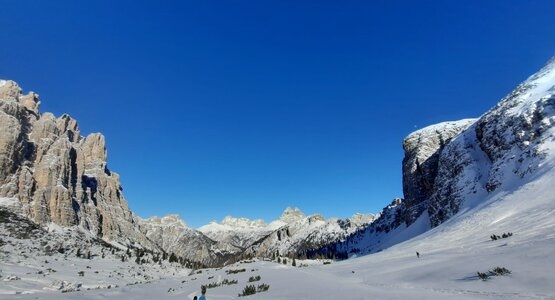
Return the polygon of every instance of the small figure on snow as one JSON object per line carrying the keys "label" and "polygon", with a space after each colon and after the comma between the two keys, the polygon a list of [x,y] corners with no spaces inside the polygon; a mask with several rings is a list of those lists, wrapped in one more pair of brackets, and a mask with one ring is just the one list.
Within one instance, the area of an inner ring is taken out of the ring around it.
{"label": "small figure on snow", "polygon": [[417,250],[416,254],[417,258],[420,258],[420,254]]}
{"label": "small figure on snow", "polygon": [[195,296],[194,295],[193,300],[198,300],[198,298],[199,297]]}
{"label": "small figure on snow", "polygon": [[199,299],[200,300],[206,300],[205,293],[206,295],[206,286],[202,285],[204,286],[201,286],[201,295]]}

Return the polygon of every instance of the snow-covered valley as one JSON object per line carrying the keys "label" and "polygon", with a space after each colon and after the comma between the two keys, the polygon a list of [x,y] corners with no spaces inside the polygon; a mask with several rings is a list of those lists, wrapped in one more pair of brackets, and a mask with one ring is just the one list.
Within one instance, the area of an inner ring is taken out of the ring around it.
{"label": "snow-covered valley", "polygon": [[39,113],[39,97],[33,91],[25,95],[14,81],[0,81],[0,238],[0,299],[192,299],[199,294],[200,286],[208,286],[208,299],[229,299],[247,296],[251,299],[444,299],[555,299],[554,277],[555,259],[555,71],[554,58],[546,66],[525,81],[480,118],[432,125],[412,133],[404,140],[403,179],[404,199],[397,198],[377,214],[356,214],[349,218],[325,218],[319,214],[305,215],[297,208],[287,208],[278,220],[268,222],[231,217],[194,229],[176,215],[141,219],[129,209],[117,174],[108,169],[104,136],[96,133],[83,137],[75,120],[65,114],[58,118],[50,113]]}
{"label": "snow-covered valley", "polygon": [[[200,286],[225,280],[238,280],[237,284],[227,285],[208,289],[207,296],[211,299],[234,299],[250,284],[259,285],[263,283],[270,286],[267,291],[249,296],[249,299],[339,299],[347,297],[356,299],[555,299],[555,291],[552,286],[553,276],[552,271],[555,266],[555,222],[555,207],[552,190],[555,176],[551,174],[535,180],[518,190],[507,193],[499,193],[482,206],[462,213],[444,224],[415,238],[378,253],[324,265],[321,261],[312,261],[301,267],[304,261],[296,260],[297,267],[267,261],[241,262],[218,269],[214,268],[198,270],[190,274],[188,270],[146,283],[126,286],[124,279],[95,275],[93,271],[80,278],[83,286],[80,291],[61,294],[55,291],[40,289],[42,282],[20,273],[21,280],[2,283],[5,293],[8,285],[34,293],[27,295],[0,295],[4,299],[190,299],[199,294]],[[504,276],[491,276],[486,282],[477,277],[477,272],[486,272],[497,267],[505,267],[512,273]],[[120,285],[113,289],[86,290],[87,282],[98,282]],[[105,275],[112,273],[108,264],[93,260],[85,263],[92,266],[91,270],[102,270]],[[67,266],[57,278],[75,280],[75,272],[82,264],[72,267]],[[3,264],[3,276],[35,270],[30,267],[20,269]],[[139,267],[120,265],[120,273],[137,272]],[[497,240],[490,239],[492,234],[500,235],[509,232],[514,235]],[[249,283],[249,277],[260,276],[260,281]],[[236,274],[228,274],[230,270],[246,270]],[[146,266],[147,273],[157,272]],[[415,257],[418,250],[420,258]],[[137,280],[130,277],[127,281]]]}

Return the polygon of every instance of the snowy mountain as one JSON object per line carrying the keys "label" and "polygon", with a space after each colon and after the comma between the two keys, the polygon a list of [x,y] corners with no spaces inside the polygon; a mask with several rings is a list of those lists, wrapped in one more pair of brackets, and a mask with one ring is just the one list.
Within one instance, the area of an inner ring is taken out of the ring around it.
{"label": "snowy mountain", "polygon": [[241,252],[240,249],[228,243],[215,241],[196,230],[188,227],[184,221],[180,219],[178,215],[170,215],[162,218],[156,217],[140,220],[139,223],[140,230],[145,234],[148,239],[152,241],[160,248],[168,252],[195,262],[199,262],[205,266],[219,266],[230,260]]}
{"label": "snowy mountain", "polygon": [[340,219],[336,218],[326,219],[317,214],[306,216],[297,208],[293,209],[287,208],[278,220],[271,223],[279,222],[285,224],[270,234],[251,245],[245,252],[245,256],[268,257],[273,257],[276,253],[282,256],[287,256],[296,257],[304,255],[305,251],[340,241],[357,230],[366,226],[374,220],[374,215],[355,214],[351,219]]}
{"label": "snowy mountain", "polygon": [[234,218],[230,216],[226,216],[220,223],[214,221],[197,229],[213,240],[229,244],[244,249],[253,244],[253,243],[266,236],[287,223],[277,221],[267,224],[262,220],[250,220],[246,218]]}
{"label": "snowy mountain", "polygon": [[518,86],[514,91],[504,98],[493,108],[478,119],[470,119],[454,122],[447,122],[430,126],[410,134],[404,141],[405,157],[403,161],[403,184],[405,200],[398,199],[384,209],[378,218],[366,228],[357,232],[341,242],[316,250],[317,254],[329,252],[354,254],[378,252],[386,248],[414,237],[442,224],[454,216],[484,205],[493,198],[517,190],[541,176],[553,172],[555,121],[555,59],[552,59],[545,67]]}
{"label": "snowy mountain", "polygon": [[307,216],[298,208],[287,207],[279,218],[267,224],[262,220],[253,221],[243,218],[226,217],[221,223],[212,222],[199,228],[199,231],[214,240],[230,244],[243,249],[242,257],[273,257],[277,251],[284,255],[296,256],[303,251],[336,242],[344,238],[351,233],[373,221],[374,215],[355,214],[351,219],[340,219],[334,218],[326,220],[319,214]]}

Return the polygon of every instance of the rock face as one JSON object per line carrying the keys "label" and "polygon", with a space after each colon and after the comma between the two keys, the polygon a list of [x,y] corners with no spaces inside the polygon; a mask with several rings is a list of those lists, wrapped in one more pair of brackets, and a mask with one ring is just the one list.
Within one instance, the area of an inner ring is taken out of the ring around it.
{"label": "rock face", "polygon": [[477,120],[465,120],[434,125],[411,134],[404,140],[405,157],[403,164],[403,183],[405,199],[405,220],[408,226],[427,209],[432,227],[437,226],[458,212],[462,206],[471,207],[479,203],[481,199],[501,188],[521,184],[539,169],[545,157],[544,142],[553,138],[552,128],[555,122],[555,60],[551,60],[547,65],[520,85],[493,108]]}
{"label": "rock face", "polygon": [[496,197],[515,190],[546,172],[553,172],[555,155],[553,143],[555,139],[555,57],[543,68],[525,81],[489,111],[479,118],[436,124],[410,134],[403,142],[405,153],[403,164],[403,189],[405,199],[396,199],[382,211],[371,224],[353,233],[342,241],[314,250],[321,255],[345,253],[350,255],[376,252],[411,238],[441,224],[458,213],[475,208]]}
{"label": "rock face", "polygon": [[77,122],[68,115],[63,115],[58,118],[49,113],[39,114],[39,96],[33,92],[23,95],[18,85],[12,81],[0,81],[0,197],[17,200],[20,204],[17,209],[36,223],[44,225],[51,222],[64,226],[79,226],[104,239],[125,243],[137,242],[147,247],[155,247],[135,226],[136,218],[129,209],[123,196],[118,174],[108,170],[106,162],[107,156],[104,136],[95,133],[82,138]]}
{"label": "rock face", "polygon": [[552,59],[547,65],[520,85],[476,122],[447,145],[440,155],[438,171],[433,193],[430,198],[429,213],[432,226],[437,226],[455,214],[463,207],[470,208],[479,204],[486,196],[500,191],[514,189],[551,168],[544,163],[548,157],[548,143],[552,141],[555,133],[555,59]]}
{"label": "rock face", "polygon": [[434,184],[438,171],[438,167],[440,154],[446,145],[456,136],[465,130],[477,120],[475,119],[468,119],[455,122],[446,122],[426,127],[411,134],[403,141],[403,147],[405,154],[402,165],[403,171],[403,186],[405,211],[404,216],[405,222],[409,225],[413,223],[428,207],[428,201],[433,193],[434,189]]}

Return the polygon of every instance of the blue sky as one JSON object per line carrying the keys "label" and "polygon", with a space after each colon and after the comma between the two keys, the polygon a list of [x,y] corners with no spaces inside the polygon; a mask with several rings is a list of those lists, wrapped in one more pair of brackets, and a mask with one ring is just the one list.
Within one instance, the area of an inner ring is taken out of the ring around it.
{"label": "blue sky", "polygon": [[107,138],[110,169],[120,174],[130,207],[142,217],[177,213],[194,227],[228,215],[273,220],[288,206],[299,206],[304,212],[343,217],[356,212],[377,212],[395,197],[402,196],[402,139],[414,130],[438,122],[479,116],[555,54],[555,1],[165,1],[0,1],[0,78],[16,80],[26,90],[38,91],[43,101],[42,110],[60,115],[67,112],[79,121],[83,133],[102,132]]}

